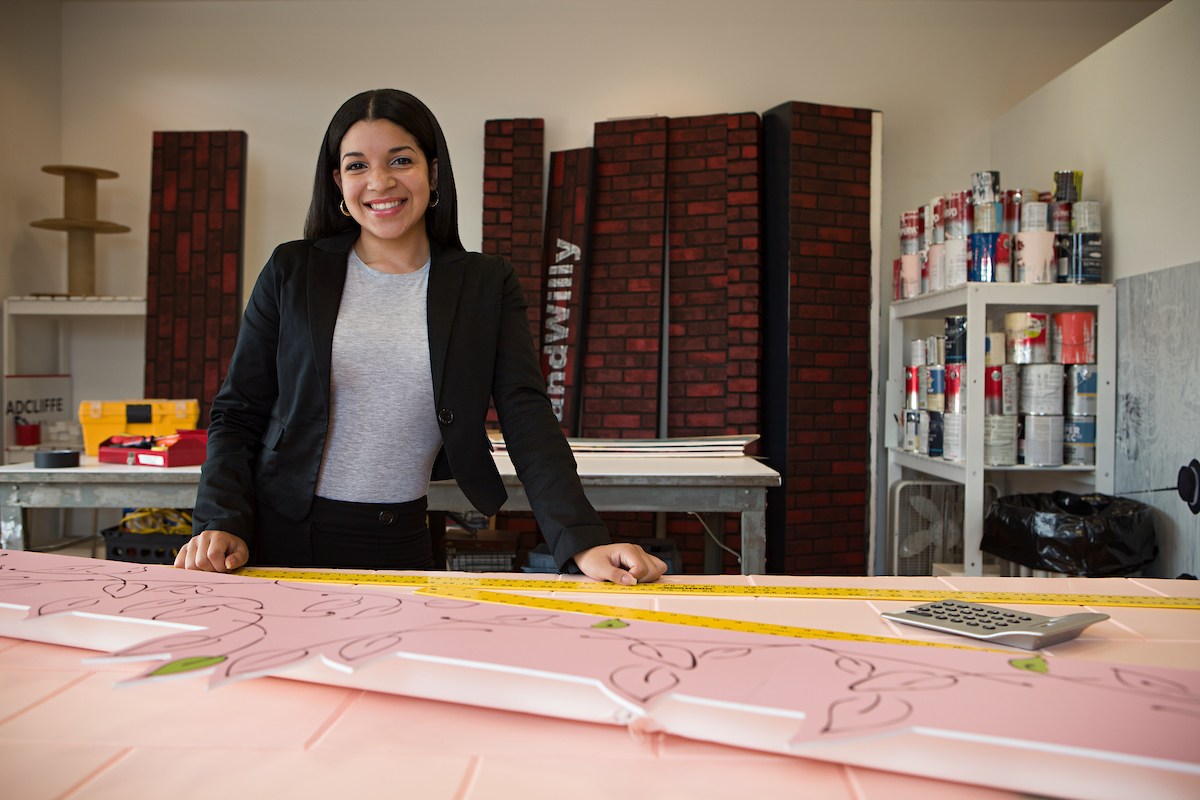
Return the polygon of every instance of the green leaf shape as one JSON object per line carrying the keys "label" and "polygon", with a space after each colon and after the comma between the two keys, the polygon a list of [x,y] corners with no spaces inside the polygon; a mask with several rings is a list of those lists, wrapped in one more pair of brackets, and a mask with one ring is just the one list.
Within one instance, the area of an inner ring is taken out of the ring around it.
{"label": "green leaf shape", "polygon": [[594,628],[608,629],[628,627],[628,623],[623,622],[619,619],[613,618],[599,622],[591,626]]}
{"label": "green leaf shape", "polygon": [[165,664],[152,672],[150,676],[160,676],[171,675],[203,669],[220,663],[227,660],[227,656],[218,656],[206,657],[198,656],[178,660]]}
{"label": "green leaf shape", "polygon": [[1045,674],[1049,672],[1048,664],[1042,657],[1038,656],[1024,659],[1015,659],[1009,661],[1010,665],[1018,669]]}

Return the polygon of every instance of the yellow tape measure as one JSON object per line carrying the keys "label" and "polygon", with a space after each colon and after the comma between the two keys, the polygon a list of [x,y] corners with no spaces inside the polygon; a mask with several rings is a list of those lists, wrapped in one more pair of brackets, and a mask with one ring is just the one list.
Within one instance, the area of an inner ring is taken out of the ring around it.
{"label": "yellow tape measure", "polygon": [[675,584],[671,583],[651,583],[626,586],[604,582],[525,579],[481,578],[457,576],[412,576],[362,572],[322,572],[248,568],[237,571],[238,575],[273,580],[341,584],[383,585],[414,587],[455,587],[494,590],[511,590],[563,592],[741,597],[785,597],[819,599],[857,599],[891,601],[922,602],[950,599],[988,604],[1073,605],[1178,609],[1200,609],[1200,598],[1119,595],[1063,594],[1036,592],[988,592],[821,587]]}
{"label": "yellow tape measure", "polygon": [[608,618],[612,620],[634,620],[798,638],[938,647],[956,649],[981,650],[986,648],[842,632],[665,612],[502,593],[457,586],[433,586],[416,590],[415,594],[563,612],[568,612]]}

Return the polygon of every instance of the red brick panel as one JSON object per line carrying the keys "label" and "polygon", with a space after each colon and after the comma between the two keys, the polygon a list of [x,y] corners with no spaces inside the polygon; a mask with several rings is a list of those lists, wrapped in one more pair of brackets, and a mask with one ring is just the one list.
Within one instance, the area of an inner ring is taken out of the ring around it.
{"label": "red brick panel", "polygon": [[541,296],[544,300],[538,341],[547,388],[557,416],[566,434],[572,437],[578,433],[582,374],[583,336],[586,319],[592,195],[594,191],[596,157],[593,148],[554,152],[551,158]]}
{"label": "red brick panel", "polygon": [[668,436],[720,435],[726,433],[726,398],[728,375],[728,315],[726,247],[727,226],[727,114],[675,119],[669,121],[668,173],[670,318],[669,333]]}
{"label": "red brick panel", "polygon": [[150,398],[195,398],[200,400],[200,426],[207,427],[209,407],[227,372],[240,320],[246,152],[247,135],[242,131],[154,132],[147,294],[145,397]]}
{"label": "red brick panel", "polygon": [[667,118],[646,118],[596,123],[595,130],[597,173],[593,213],[592,239],[581,430],[583,436],[613,438],[653,438],[657,430],[664,216],[667,143]]}
{"label": "red brick panel", "polygon": [[541,317],[540,304],[542,253],[542,204],[544,124],[541,118],[488,121],[485,126],[483,227],[482,252],[507,256],[514,265],[528,301],[531,330],[536,339]]}
{"label": "red brick panel", "polygon": [[863,574],[865,566],[870,372],[869,368],[870,252],[869,227],[871,111],[794,102],[791,111],[791,265],[787,531],[785,570],[790,573]]}
{"label": "red brick panel", "polygon": [[[761,119],[756,113],[728,115],[726,186],[727,235],[726,247],[728,353],[726,399],[726,432],[730,434],[743,433],[759,433],[761,429],[760,381],[762,356],[761,330],[762,326],[761,287],[762,278],[761,217],[762,192]],[[758,453],[757,442],[747,448],[750,453]]]}

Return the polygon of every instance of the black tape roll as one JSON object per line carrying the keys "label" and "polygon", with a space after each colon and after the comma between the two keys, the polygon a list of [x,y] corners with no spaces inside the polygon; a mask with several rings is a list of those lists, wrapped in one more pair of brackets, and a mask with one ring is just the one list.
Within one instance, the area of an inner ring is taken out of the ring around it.
{"label": "black tape roll", "polygon": [[78,467],[80,463],[80,452],[75,450],[56,450],[52,451],[34,451],[34,464],[36,468],[59,468]]}

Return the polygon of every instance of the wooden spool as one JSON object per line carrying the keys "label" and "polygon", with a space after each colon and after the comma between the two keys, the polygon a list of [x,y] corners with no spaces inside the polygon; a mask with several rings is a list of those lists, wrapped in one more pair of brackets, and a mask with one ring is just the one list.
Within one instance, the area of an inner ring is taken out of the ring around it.
{"label": "wooden spool", "polygon": [[41,168],[44,172],[64,177],[64,218],[44,219],[30,223],[32,227],[66,232],[68,236],[68,293],[72,295],[95,295],[95,235],[130,232],[130,227],[111,222],[97,220],[97,181],[101,179],[115,179],[119,173],[99,168],[63,165],[48,165]]}

